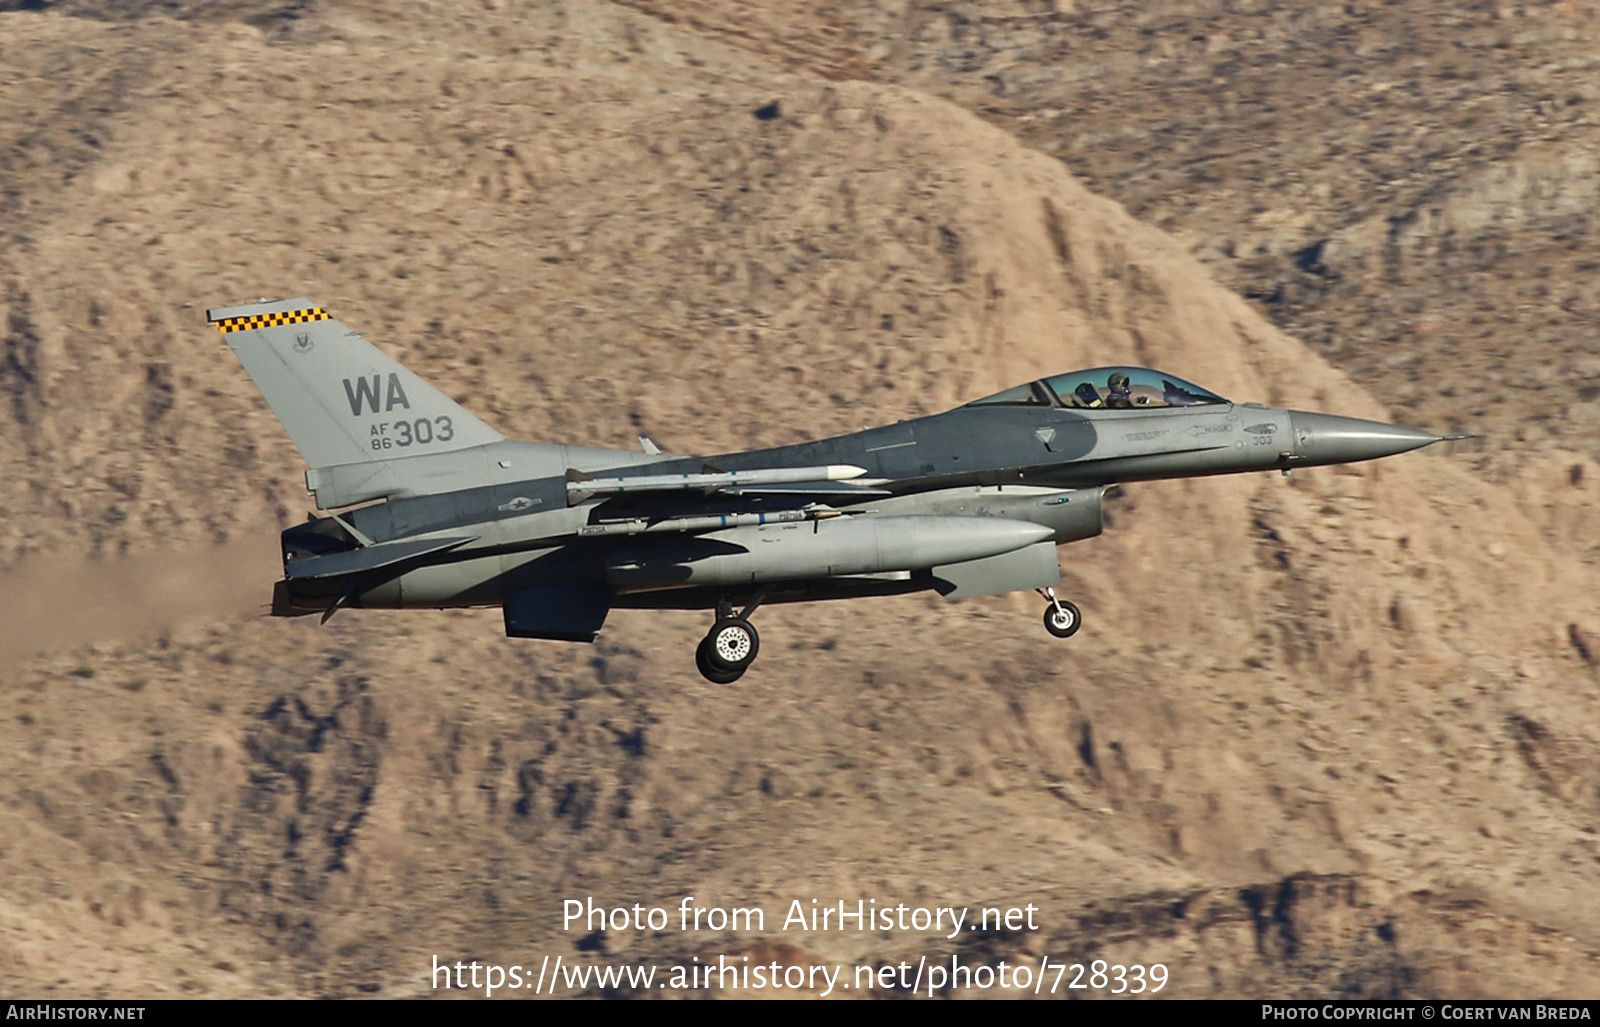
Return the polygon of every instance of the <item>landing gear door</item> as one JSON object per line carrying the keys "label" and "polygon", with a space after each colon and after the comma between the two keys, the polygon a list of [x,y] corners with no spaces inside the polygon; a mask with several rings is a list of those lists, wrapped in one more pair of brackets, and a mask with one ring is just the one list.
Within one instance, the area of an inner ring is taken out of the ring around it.
{"label": "landing gear door", "polygon": [[605,583],[580,582],[568,584],[536,585],[513,590],[506,594],[503,606],[506,633],[508,637],[593,642],[604,624],[614,593]]}

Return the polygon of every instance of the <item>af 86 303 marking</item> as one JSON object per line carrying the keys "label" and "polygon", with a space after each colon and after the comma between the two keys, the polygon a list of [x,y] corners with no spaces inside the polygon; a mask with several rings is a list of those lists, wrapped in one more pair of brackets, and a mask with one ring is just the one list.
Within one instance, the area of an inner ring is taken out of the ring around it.
{"label": "af 86 303 marking", "polygon": [[[454,427],[450,417],[441,415],[433,418],[422,417],[411,421],[403,420],[374,424],[369,431],[371,448],[375,450],[409,447],[415,445],[424,446],[435,442],[444,443],[452,441],[454,437]],[[392,426],[394,435],[389,433]]]}

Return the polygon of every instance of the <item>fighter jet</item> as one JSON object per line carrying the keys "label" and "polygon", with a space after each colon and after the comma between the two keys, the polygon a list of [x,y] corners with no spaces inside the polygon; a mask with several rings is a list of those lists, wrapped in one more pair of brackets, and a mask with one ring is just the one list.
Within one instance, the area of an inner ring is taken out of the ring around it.
{"label": "fighter jet", "polygon": [[712,626],[695,651],[698,670],[713,683],[732,683],[754,663],[761,642],[750,617],[764,604],[936,592],[948,600],[1034,589],[1044,598],[1044,626],[1052,636],[1070,638],[1082,625],[1079,608],[1059,596],[1058,546],[1101,535],[1106,492],[1123,483],[1346,463],[1394,455],[1442,441],[1440,436],[1378,422],[1230,401],[1175,375],[1142,367],[1098,367],[1028,382],[942,413],[807,443],[700,457],[667,455],[642,436],[640,452],[508,440],[305,298],[212,309],[207,312],[309,464],[305,482],[321,512],[281,533],[284,576],[275,586],[273,614],[331,616],[341,608],[501,607],[508,637],[593,642],[613,607],[711,610]]}

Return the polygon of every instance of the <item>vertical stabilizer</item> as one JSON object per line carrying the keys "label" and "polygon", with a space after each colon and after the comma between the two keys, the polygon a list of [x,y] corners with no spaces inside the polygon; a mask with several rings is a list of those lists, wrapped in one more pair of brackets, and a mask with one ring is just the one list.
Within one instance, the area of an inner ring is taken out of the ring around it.
{"label": "vertical stabilizer", "polygon": [[209,310],[207,319],[219,329],[312,469],[446,453],[503,440],[500,434],[304,298]]}

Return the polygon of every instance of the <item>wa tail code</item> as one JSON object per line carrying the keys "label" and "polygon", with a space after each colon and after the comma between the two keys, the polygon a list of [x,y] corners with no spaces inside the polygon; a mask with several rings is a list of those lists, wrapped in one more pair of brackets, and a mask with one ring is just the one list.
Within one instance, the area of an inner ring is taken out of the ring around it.
{"label": "wa tail code", "polygon": [[390,373],[387,377],[387,389],[383,390],[382,375],[373,374],[370,379],[363,377],[356,379],[352,385],[352,379],[343,379],[342,384],[353,416],[361,416],[365,406],[370,405],[372,414],[379,413],[379,391],[385,392],[382,412],[392,411],[396,406],[409,410],[411,406],[397,373]]}

